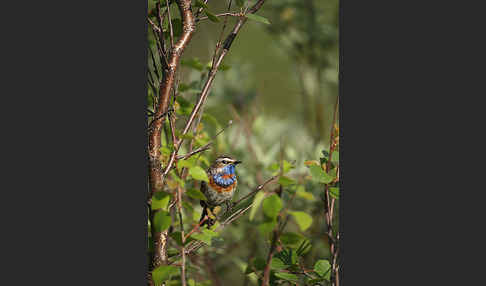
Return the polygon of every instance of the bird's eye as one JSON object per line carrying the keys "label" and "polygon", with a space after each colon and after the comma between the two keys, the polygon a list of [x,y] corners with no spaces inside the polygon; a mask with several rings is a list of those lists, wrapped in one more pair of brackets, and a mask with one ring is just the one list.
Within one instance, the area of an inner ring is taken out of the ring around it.
{"label": "bird's eye", "polygon": [[228,164],[230,162],[226,160],[221,161],[224,163],[222,164]]}

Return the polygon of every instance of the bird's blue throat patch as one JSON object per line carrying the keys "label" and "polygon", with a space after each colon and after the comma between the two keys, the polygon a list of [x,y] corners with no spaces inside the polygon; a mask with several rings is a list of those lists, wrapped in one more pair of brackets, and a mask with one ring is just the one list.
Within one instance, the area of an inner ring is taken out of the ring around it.
{"label": "bird's blue throat patch", "polygon": [[235,171],[235,166],[233,165],[226,165],[222,170],[222,172],[214,174],[213,177],[214,182],[219,186],[223,187],[227,187],[231,185],[235,182],[236,178]]}

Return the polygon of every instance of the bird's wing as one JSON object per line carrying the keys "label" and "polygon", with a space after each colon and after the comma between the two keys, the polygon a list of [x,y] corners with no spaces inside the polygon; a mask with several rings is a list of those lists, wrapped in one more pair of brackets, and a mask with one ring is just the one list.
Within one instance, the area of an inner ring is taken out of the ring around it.
{"label": "bird's wing", "polygon": [[208,186],[206,182],[205,181],[201,181],[201,187],[200,191],[204,194],[206,195],[207,194]]}

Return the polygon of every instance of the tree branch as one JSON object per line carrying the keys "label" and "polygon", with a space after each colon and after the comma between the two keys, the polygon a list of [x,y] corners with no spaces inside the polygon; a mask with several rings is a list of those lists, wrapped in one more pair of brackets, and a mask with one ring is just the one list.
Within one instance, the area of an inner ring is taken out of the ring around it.
{"label": "tree branch", "polygon": [[[156,108],[152,128],[149,129],[149,144],[148,148],[149,162],[149,176],[150,196],[163,189],[162,168],[160,161],[161,133],[165,116],[168,112],[170,93],[174,84],[175,74],[179,65],[181,55],[190,41],[195,30],[195,24],[193,15],[191,9],[191,0],[176,0],[177,5],[182,18],[183,32],[177,43],[173,47],[170,51],[170,58],[167,65],[164,70],[164,80],[160,81],[159,96]],[[167,263],[167,240],[168,232],[166,231],[156,233],[153,231],[154,245],[154,255],[151,267],[155,268],[166,263]],[[151,220],[153,223],[153,218],[156,212],[151,212]]]}
{"label": "tree branch", "polygon": [[[215,231],[218,232],[225,228],[225,227],[245,214],[249,210],[250,210],[253,205],[252,203],[247,206],[241,209],[237,210],[222,222]],[[255,190],[250,193],[241,199],[237,201],[238,203],[245,199],[249,198],[254,195],[259,191],[263,189],[264,187],[278,176],[273,176],[267,180],[262,184],[256,187]],[[196,241],[190,243],[186,248],[186,253],[184,254],[189,254],[197,250],[205,244],[200,241]],[[182,255],[180,254],[173,257],[176,259]],[[193,232],[195,231],[191,231],[191,233]],[[197,228],[198,226],[194,227]]]}
{"label": "tree branch", "polygon": [[[247,21],[247,17],[240,17],[238,21],[235,25],[231,33],[229,34],[224,42],[223,49],[212,66],[209,72],[208,77],[204,85],[200,96],[198,101],[194,107],[192,111],[181,135],[181,138],[171,155],[168,163],[162,174],[162,182],[172,168],[174,163],[175,163],[177,154],[183,142],[183,136],[187,134],[197,114],[205,102],[211,88],[219,66],[229,50],[233,41],[237,35],[243,25]],[[249,11],[249,13],[253,13],[257,11],[263,4],[266,0],[259,0]],[[162,102],[164,100],[159,100]]]}

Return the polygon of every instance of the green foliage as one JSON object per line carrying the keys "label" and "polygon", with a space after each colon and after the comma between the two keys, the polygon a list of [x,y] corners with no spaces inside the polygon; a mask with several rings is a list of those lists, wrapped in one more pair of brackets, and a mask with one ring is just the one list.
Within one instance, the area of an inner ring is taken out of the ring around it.
{"label": "green foliage", "polygon": [[296,181],[292,179],[285,176],[281,176],[278,181],[278,183],[282,185],[283,186],[288,186],[296,184]]}
{"label": "green foliage", "polygon": [[336,198],[334,199],[339,199],[339,188],[337,187],[330,187],[329,189],[331,197]]}
{"label": "green foliage", "polygon": [[207,199],[205,195],[199,190],[193,188],[186,190],[186,194],[190,197],[195,199],[202,200],[206,201]]}
{"label": "green foliage", "polygon": [[170,197],[170,196],[168,193],[164,192],[157,192],[153,195],[152,199],[151,208],[152,210],[156,210],[160,209],[167,210],[167,207],[169,203]]}
{"label": "green foliage", "polygon": [[167,211],[159,210],[155,215],[153,221],[156,232],[161,232],[169,228],[170,224],[171,226],[172,219],[170,215]]}
{"label": "green foliage", "polygon": [[275,194],[273,194],[264,199],[263,204],[263,211],[265,215],[272,219],[276,218],[283,206],[281,199]]}
{"label": "green foliage", "polygon": [[254,14],[246,14],[245,16],[249,19],[266,24],[270,24],[269,20],[264,17]]}
{"label": "green foliage", "polygon": [[282,272],[278,272],[274,274],[276,275],[275,276],[284,280],[291,281],[289,282],[294,282],[298,283],[299,281],[299,279],[297,275],[290,273]]}
{"label": "green foliage", "polygon": [[304,237],[299,234],[292,232],[286,232],[288,233],[283,233],[280,237],[280,239],[283,245],[287,247],[296,248],[300,245],[303,239],[305,239]]}
{"label": "green foliage", "polygon": [[308,214],[302,211],[289,211],[289,212],[295,219],[301,230],[304,231],[310,227],[312,223],[313,220],[311,216]]}
{"label": "green foliage", "polygon": [[215,22],[215,23],[220,22],[219,18],[207,10],[204,11],[207,16],[208,17],[210,21]]}
{"label": "green foliage", "polygon": [[[178,245],[182,245],[183,244],[182,241],[181,233],[180,231],[176,231],[169,234],[169,235],[173,240],[177,242]],[[190,242],[196,240],[192,237],[188,237],[185,242],[184,245],[186,245]]]}
{"label": "green foliage", "polygon": [[262,192],[258,192],[255,196],[254,198],[252,207],[250,211],[249,219],[251,222],[254,218],[257,211],[265,196],[266,195]]}
{"label": "green foliage", "polygon": [[324,278],[329,281],[330,279],[331,266],[328,260],[319,260],[315,263],[314,267],[314,271],[320,276]]}
{"label": "green foliage", "polygon": [[219,235],[219,234],[209,229],[202,229],[202,232],[193,234],[190,236],[194,239],[199,240],[209,245],[211,245],[212,239],[213,238]]}
{"label": "green foliage", "polygon": [[[180,248],[182,244],[180,216],[185,235],[193,231],[185,243],[186,248],[199,241],[204,243],[203,249],[193,252],[196,256],[208,255],[223,286],[248,274],[248,285],[260,285],[273,233],[279,235],[276,251],[271,262],[270,285],[313,285],[331,280],[329,245],[320,238],[325,227],[324,208],[325,188],[335,202],[337,213],[340,185],[334,181],[339,173],[339,146],[333,149],[329,147],[331,109],[337,92],[337,23],[332,15],[337,9],[337,0],[313,0],[307,1],[283,0],[265,3],[265,8],[256,14],[247,14],[248,22],[256,21],[267,25],[249,24],[239,34],[223,64],[219,66],[217,75],[206,101],[188,133],[182,136],[182,129],[195,105],[212,67],[212,49],[208,54],[206,48],[213,46],[223,24],[218,14],[226,12],[227,3],[215,1],[205,5],[202,0],[193,0],[193,12],[202,7],[201,17],[207,16],[210,20],[198,22],[195,36],[183,55],[176,79],[175,104],[171,95],[170,103],[174,111],[176,138],[185,140],[177,155],[182,155],[211,142],[211,149],[176,162],[177,169],[172,169],[164,180],[163,192],[156,192],[151,199],[150,210],[157,211],[151,226],[157,231],[169,229],[168,254],[172,263],[180,264]],[[233,201],[246,195],[271,176],[280,176],[253,196],[235,206],[231,211],[222,215],[211,229],[196,227],[202,212],[199,200],[208,200],[200,190],[201,181],[209,182],[205,171],[219,154],[229,154],[244,162],[237,167],[238,185]],[[165,280],[167,285],[180,285],[179,266],[166,266],[155,269],[152,274],[159,286]],[[186,260],[187,284],[191,286],[209,286],[212,281],[199,281],[200,277],[208,277],[206,270]],[[173,150],[171,127],[165,118],[160,160],[164,169]],[[251,209],[221,231],[215,231],[222,220],[251,205]],[[159,96],[156,89],[148,86],[147,109],[151,111]],[[172,18],[175,41],[182,33],[180,18]],[[177,211],[176,195],[179,188],[183,191],[181,215]],[[159,57],[153,35],[149,31],[149,43],[157,60]],[[168,16],[161,27],[168,40]],[[238,0],[232,2],[238,7],[245,7],[248,1]],[[153,64],[149,58],[149,71],[154,72],[155,65],[160,69],[161,63]],[[153,252],[153,240],[148,233],[149,252]],[[303,276],[301,267],[314,270]],[[233,124],[220,133],[231,119]],[[177,11],[177,5],[173,3],[170,11]],[[227,25],[231,26],[235,19],[230,17]],[[339,216],[334,218],[337,232]],[[149,18],[158,23],[152,12]],[[309,94],[308,98],[300,98],[300,94]],[[314,73],[321,69],[320,78]],[[151,1],[149,11],[155,6]],[[150,121],[154,116],[148,111]],[[327,163],[331,169],[325,172]]]}
{"label": "green foliage", "polygon": [[209,182],[209,179],[206,173],[206,171],[199,166],[193,166],[189,168],[189,173],[193,178],[197,180]]}
{"label": "green foliage", "polygon": [[313,179],[321,183],[327,184],[333,181],[334,178],[326,173],[320,166],[316,165],[310,165],[309,168],[311,174]]}
{"label": "green foliage", "polygon": [[269,233],[276,227],[277,223],[277,222],[276,218],[265,218],[263,222],[259,224],[258,228],[262,235],[265,235]]}
{"label": "green foliage", "polygon": [[178,268],[174,266],[167,265],[163,265],[156,268],[152,271],[152,276],[156,286],[162,285],[163,282],[170,279],[171,276],[179,272],[179,268]]}
{"label": "green foliage", "polygon": [[276,270],[280,270],[285,269],[289,267],[289,265],[286,265],[280,258],[274,257],[271,262],[271,269]]}
{"label": "green foliage", "polygon": [[182,59],[181,61],[181,65],[189,67],[199,71],[201,71],[204,69],[204,65],[200,62],[198,58],[192,58],[190,59]]}

